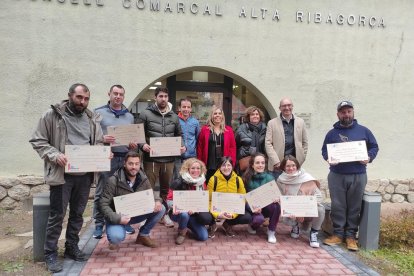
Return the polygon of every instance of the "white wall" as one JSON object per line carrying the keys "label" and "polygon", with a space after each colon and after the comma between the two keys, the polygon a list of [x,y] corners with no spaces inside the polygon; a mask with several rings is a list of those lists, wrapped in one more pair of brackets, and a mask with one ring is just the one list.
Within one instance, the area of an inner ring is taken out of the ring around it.
{"label": "white wall", "polygon": [[[51,104],[67,97],[67,90],[72,83],[83,82],[91,89],[91,108],[107,102],[106,92],[113,83],[120,83],[126,87],[126,101],[127,105],[155,80],[189,68],[203,68],[227,74],[246,85],[264,100],[269,112],[274,115],[281,96],[289,96],[293,99],[296,113],[311,113],[310,148],[305,168],[317,177],[324,178],[329,170],[319,154],[324,136],[336,119],[336,104],[344,98],[354,102],[356,118],[372,130],[380,145],[379,157],[369,167],[369,179],[413,177],[413,125],[412,100],[414,49],[414,25],[411,12],[414,7],[414,2],[405,0],[327,1],[287,0],[275,1],[205,0],[183,1],[186,13],[177,13],[177,1],[160,1],[162,10],[158,12],[150,11],[148,5],[143,11],[136,8],[136,0],[131,1],[131,8],[124,8],[122,0],[99,0],[100,6],[93,0],[86,6],[82,0],[5,0],[0,2],[0,47],[2,99],[0,150],[0,176],[11,176],[21,174],[41,174],[43,164],[27,141],[39,117]],[[335,19],[338,14],[370,17],[383,18],[385,27],[324,23],[329,12]],[[295,22],[297,10],[305,12],[322,13],[322,23]],[[251,7],[257,15],[261,7],[269,10],[265,18],[251,19]],[[200,11],[195,15],[189,11],[190,3],[198,3]],[[213,15],[202,15],[205,4],[210,6]],[[272,21],[272,14],[277,8],[281,21]],[[244,5],[248,18],[239,18],[240,10]],[[218,3],[222,16],[214,16],[214,7]],[[163,11],[167,2],[171,3],[172,13]]]}

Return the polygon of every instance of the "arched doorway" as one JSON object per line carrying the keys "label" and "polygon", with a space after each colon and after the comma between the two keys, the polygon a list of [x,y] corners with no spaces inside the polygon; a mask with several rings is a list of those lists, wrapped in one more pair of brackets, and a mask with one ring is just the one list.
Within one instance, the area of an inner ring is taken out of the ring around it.
{"label": "arched doorway", "polygon": [[247,85],[240,82],[227,75],[210,71],[185,71],[156,80],[145,90],[140,93],[130,107],[131,112],[136,116],[141,112],[149,105],[153,103],[154,97],[154,90],[158,87],[167,87],[170,92],[170,96],[169,100],[173,105],[174,112],[178,112],[179,102],[181,98],[188,98],[192,99],[193,115],[200,121],[200,125],[204,125],[207,119],[213,105],[221,107],[224,112],[226,120],[226,124],[230,125],[235,129],[239,126],[241,118],[245,113],[245,109],[250,106],[254,105],[262,109],[265,115],[265,120],[269,120],[269,114],[264,105],[256,95],[248,89]]}

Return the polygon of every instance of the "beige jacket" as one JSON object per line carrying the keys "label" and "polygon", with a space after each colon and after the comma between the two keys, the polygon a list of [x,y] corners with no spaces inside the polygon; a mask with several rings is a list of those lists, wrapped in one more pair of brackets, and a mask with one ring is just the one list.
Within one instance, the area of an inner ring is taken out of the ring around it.
{"label": "beige jacket", "polygon": [[[44,177],[46,184],[52,185],[61,185],[65,183],[64,178],[64,167],[59,166],[56,161],[58,155],[65,152],[65,147],[67,139],[67,131],[65,122],[62,115],[65,111],[68,101],[66,100],[60,104],[52,105],[50,109],[44,113],[40,119],[36,128],[33,133],[31,138],[29,141],[34,149],[44,161]],[[103,134],[100,125],[100,115],[91,111],[86,109],[86,113],[90,121],[91,137],[91,145],[103,144]]]}
{"label": "beige jacket", "polygon": [[[285,144],[285,138],[283,124],[281,119],[278,117],[273,119],[268,122],[265,140],[265,146],[266,152],[268,156],[268,170],[273,171],[275,164],[279,163],[283,160],[284,156]],[[300,118],[295,116],[294,119],[294,136],[295,144],[296,158],[301,165],[303,164],[306,158],[308,147],[308,142],[306,130],[304,121]]]}

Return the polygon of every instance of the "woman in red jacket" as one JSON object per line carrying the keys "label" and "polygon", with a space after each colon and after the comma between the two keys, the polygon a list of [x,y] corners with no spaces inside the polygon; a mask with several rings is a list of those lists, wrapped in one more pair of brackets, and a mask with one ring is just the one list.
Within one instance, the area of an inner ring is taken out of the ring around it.
{"label": "woman in red jacket", "polygon": [[223,110],[217,107],[213,107],[212,111],[210,114],[206,125],[202,127],[201,131],[198,138],[197,151],[197,158],[201,160],[205,163],[207,168],[206,179],[207,184],[210,178],[215,172],[222,156],[229,156],[233,161],[233,166],[235,166],[236,154],[236,146],[234,133],[231,127],[225,125],[225,120]]}

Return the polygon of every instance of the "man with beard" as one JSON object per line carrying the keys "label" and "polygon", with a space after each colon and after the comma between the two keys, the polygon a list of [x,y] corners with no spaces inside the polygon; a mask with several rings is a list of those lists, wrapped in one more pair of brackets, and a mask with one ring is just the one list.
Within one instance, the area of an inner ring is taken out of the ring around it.
{"label": "man with beard", "polygon": [[146,220],[145,224],[141,226],[135,243],[154,248],[158,246],[156,242],[149,236],[151,230],[162,217],[165,212],[165,207],[161,204],[161,200],[156,194],[148,196],[154,196],[155,201],[154,212],[134,217],[126,216],[116,212],[114,205],[114,197],[151,189],[151,185],[147,177],[140,169],[141,164],[139,154],[131,151],[126,154],[123,168],[118,169],[108,180],[104,188],[102,196],[99,202],[101,210],[106,220],[106,232],[109,243],[109,248],[113,250],[118,248],[120,243],[125,239],[126,231],[125,227],[129,224],[139,223]]}
{"label": "man with beard", "polygon": [[[337,117],[340,120],[333,125],[334,128],[328,132],[323,143],[322,152],[322,156],[330,164],[330,171],[328,177],[328,183],[331,200],[331,218],[333,225],[333,235],[324,240],[324,244],[333,245],[341,244],[345,238],[347,249],[353,251],[358,251],[358,246],[355,239],[356,232],[358,231],[360,213],[364,191],[367,182],[366,165],[374,160],[379,150],[375,137],[369,129],[359,124],[354,117],[354,113],[353,104],[349,101],[341,101],[337,107]],[[365,141],[367,146],[368,160],[342,163],[333,162],[328,160],[327,144],[349,142],[352,141]]]}
{"label": "man with beard", "polygon": [[280,116],[269,121],[267,126],[265,140],[265,148],[268,159],[268,169],[272,172],[276,180],[282,172],[280,168],[280,163],[284,158],[285,156],[290,155],[294,156],[302,166],[306,158],[308,147],[308,140],[304,120],[293,115],[293,104],[290,98],[282,98],[280,102],[279,109],[281,111]]}
{"label": "man with beard", "polygon": [[[168,102],[169,98],[168,89],[159,87],[155,89],[155,103],[149,106],[143,111],[140,114],[139,118],[145,125],[146,143],[140,144],[140,148],[144,153],[144,168],[145,172],[154,190],[157,179],[160,185],[160,197],[162,198],[164,206],[167,208],[166,199],[171,181],[173,176],[174,164],[176,157],[174,156],[156,157],[150,157],[151,148],[149,144],[151,137],[181,137],[182,133],[178,117],[172,110],[172,104]],[[163,224],[168,227],[174,227],[174,225],[167,213],[162,220]],[[185,145],[180,148],[182,155],[186,150]]]}
{"label": "man with beard", "polygon": [[78,247],[79,235],[83,222],[82,216],[88,200],[91,183],[93,179],[93,173],[65,173],[65,167],[68,161],[65,155],[65,145],[93,145],[102,144],[103,136],[100,125],[97,120],[98,116],[87,108],[90,97],[89,89],[83,84],[76,83],[69,88],[68,99],[59,104],[54,105],[42,115],[34,132],[29,142],[44,161],[45,182],[50,185],[50,208],[44,248],[45,261],[49,271],[58,272],[62,270],[62,265],[58,260],[58,240],[62,230],[62,226],[68,204],[69,204],[69,216],[67,226],[64,256],[77,261],[83,261],[87,259],[85,255]]}

